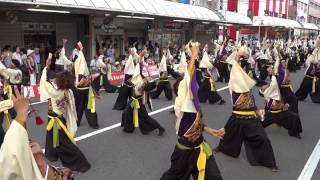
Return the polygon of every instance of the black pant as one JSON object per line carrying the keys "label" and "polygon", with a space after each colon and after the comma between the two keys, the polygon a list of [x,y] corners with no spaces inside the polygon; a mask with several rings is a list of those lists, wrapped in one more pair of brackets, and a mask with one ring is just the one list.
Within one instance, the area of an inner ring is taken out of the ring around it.
{"label": "black pant", "polygon": [[151,92],[151,96],[153,99],[157,99],[160,95],[162,92],[163,90],[165,94],[165,96],[168,100],[172,100],[173,96],[172,93],[172,89],[169,81],[164,81],[160,80],[157,86],[156,90]]}
{"label": "black pant", "polygon": [[313,79],[309,77],[306,76],[303,80],[299,88],[296,92],[295,94],[299,101],[300,100],[305,100],[307,97],[310,92],[311,94],[312,88]]}
{"label": "black pant", "polygon": [[[147,111],[144,105],[140,102],[140,107],[138,111],[138,117],[139,127],[140,131],[144,134],[147,134],[152,131],[156,129],[162,129],[163,127],[154,119],[150,116],[149,116]],[[121,126],[125,129],[122,129],[126,132],[131,133],[134,131],[133,116],[133,109],[130,104],[129,102],[125,110],[123,111],[122,116],[122,121]]]}
{"label": "black pant", "polygon": [[111,84],[107,77],[108,76],[103,74],[101,75],[92,82],[93,86],[92,86],[96,92],[100,92],[99,91],[101,87],[100,82],[102,77],[102,79],[103,84],[102,85],[107,93],[112,93],[117,92],[115,91],[119,88],[118,87]]}
{"label": "black pant", "polygon": [[282,98],[284,102],[289,104],[289,111],[294,112],[298,114],[299,114],[299,103],[298,99],[294,93],[293,92],[291,88],[286,86],[287,87],[281,86],[280,91]]}
{"label": "black pant", "polygon": [[[90,165],[87,159],[86,158],[77,146],[71,142],[71,141],[65,133],[62,127],[59,131],[59,135],[58,137],[59,141],[59,145],[55,149],[53,146],[53,129],[49,131],[47,131],[46,138],[45,155],[48,160],[52,162],[56,162],[59,158],[64,166],[69,168],[74,171],[79,171],[84,172],[90,169]],[[64,117],[59,117],[59,118],[63,123],[66,127],[66,121]],[[56,117],[56,114],[52,114],[52,116]],[[50,120],[50,118],[48,118],[48,123]]]}
{"label": "black pant", "polygon": [[132,87],[129,86],[125,84],[120,87],[118,96],[115,103],[113,107],[114,110],[124,110],[126,108],[128,101],[131,96],[132,92]]}
{"label": "black pant", "polygon": [[80,126],[83,114],[84,111],[88,123],[90,127],[95,128],[99,127],[98,126],[98,120],[97,113],[95,112],[91,112],[91,110],[87,108],[88,104],[89,89],[82,90],[78,89],[76,89],[74,93],[75,97],[75,101],[77,114],[78,121],[77,122],[78,126]]}
{"label": "black pant", "polygon": [[[197,162],[199,154],[200,153],[199,148],[197,149],[183,150],[180,149],[176,146],[173,153],[171,157],[171,165],[170,169],[165,172],[162,176],[160,180],[189,180],[191,175],[192,175],[193,179],[196,180],[198,179],[198,175]],[[215,160],[214,156],[212,156],[207,159],[206,163],[205,174],[205,180],[222,180],[222,178],[218,167]]]}
{"label": "black pant", "polygon": [[265,114],[265,118],[263,122],[262,123],[263,127],[267,127],[272,124],[275,123],[283,127],[288,130],[288,134],[291,136],[294,136],[300,134],[302,131],[302,126],[300,120],[299,115],[293,112],[289,111],[283,111],[279,113],[274,113],[268,112]]}
{"label": "black pant", "polygon": [[238,157],[240,153],[243,141],[244,141],[247,158],[251,165],[259,165],[272,168],[277,166],[276,165],[273,149],[269,139],[259,119],[255,118],[245,117],[240,118],[235,115],[231,115],[226,125],[225,124],[225,129],[226,133],[223,139],[221,139],[219,144],[218,149],[225,154],[234,157]]}
{"label": "black pant", "polygon": [[223,82],[223,80],[227,83],[229,82],[230,76],[230,72],[228,67],[228,63],[220,63],[218,66],[218,68],[220,76],[218,80],[218,81]]}
{"label": "black pant", "polygon": [[175,72],[171,65],[167,65],[167,70],[168,74],[172,75],[172,77],[175,77],[173,78],[178,79],[180,77],[179,73]]}
{"label": "black pant", "polygon": [[313,103],[320,103],[320,86],[319,81],[320,83],[319,79],[316,83],[315,91],[316,89],[315,93],[313,93],[311,94],[311,98]]}
{"label": "black pant", "polygon": [[5,132],[3,128],[3,118],[0,118],[0,148],[1,146],[2,145],[5,134]]}

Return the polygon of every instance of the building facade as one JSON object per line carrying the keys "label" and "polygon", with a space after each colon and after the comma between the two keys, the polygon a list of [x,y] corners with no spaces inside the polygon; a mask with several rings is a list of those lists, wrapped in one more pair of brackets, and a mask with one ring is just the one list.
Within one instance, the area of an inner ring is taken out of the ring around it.
{"label": "building facade", "polygon": [[318,24],[319,26],[320,22],[320,0],[310,0],[309,4],[308,21],[310,23]]}

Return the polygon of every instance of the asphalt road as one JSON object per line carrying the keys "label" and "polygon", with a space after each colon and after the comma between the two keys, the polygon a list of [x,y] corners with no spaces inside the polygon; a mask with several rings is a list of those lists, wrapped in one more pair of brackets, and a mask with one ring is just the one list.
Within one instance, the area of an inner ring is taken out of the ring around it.
{"label": "asphalt road", "polygon": [[[101,133],[81,140],[77,142],[78,146],[86,156],[92,165],[92,169],[84,174],[76,174],[76,180],[159,180],[163,172],[169,168],[170,164],[170,157],[175,145],[177,139],[175,134],[174,125],[175,116],[167,110],[152,115],[165,127],[167,133],[162,137],[157,137],[157,132],[146,135],[142,135],[140,131],[136,130],[133,134],[125,134],[119,126]],[[286,130],[275,126],[270,126],[266,130],[272,144],[280,172],[274,173],[268,169],[263,167],[254,167],[249,165],[243,148],[239,158],[232,158],[220,153],[215,155],[216,160],[223,177],[226,180],[292,180],[297,179],[315,146],[320,137],[319,128],[320,126],[319,115],[320,106],[312,103],[309,97],[306,101],[299,103],[300,114],[303,127],[302,140],[291,137],[289,137]],[[209,126],[216,128],[223,127],[229,117],[231,110],[229,92],[227,89],[218,93],[228,102],[224,105],[216,105],[202,104],[204,116],[204,122]],[[97,101],[97,109],[99,120],[100,128],[104,128],[119,123],[121,119],[121,112],[112,110],[117,94],[103,94],[102,99]],[[45,141],[45,125],[36,128],[33,122],[29,120],[29,130],[30,138],[37,141],[44,147]],[[162,94],[158,100],[153,100],[154,109],[157,110],[172,105],[174,101],[168,102]],[[303,71],[291,75],[292,84],[296,91],[303,77]],[[80,136],[95,131],[89,128],[84,118],[76,136]],[[46,111],[47,107],[46,103],[34,105],[41,113],[42,117],[46,117]],[[256,101],[259,107],[263,108],[263,99],[257,95],[257,88],[255,88]],[[219,140],[206,136],[207,141],[214,147],[218,144]],[[320,179],[320,168],[319,164],[313,176],[314,180]],[[217,83],[217,88],[221,88],[227,85],[223,83]]]}

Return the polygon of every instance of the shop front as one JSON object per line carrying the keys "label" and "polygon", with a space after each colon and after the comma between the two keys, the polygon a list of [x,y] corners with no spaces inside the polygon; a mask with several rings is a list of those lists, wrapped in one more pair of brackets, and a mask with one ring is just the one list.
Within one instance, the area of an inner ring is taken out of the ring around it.
{"label": "shop front", "polygon": [[139,47],[146,42],[146,30],[147,20],[130,19],[113,17],[94,17],[94,27],[95,49],[97,54],[99,48],[107,48],[105,49],[113,48],[115,57],[119,57],[124,54],[127,48],[132,46],[135,42]]}

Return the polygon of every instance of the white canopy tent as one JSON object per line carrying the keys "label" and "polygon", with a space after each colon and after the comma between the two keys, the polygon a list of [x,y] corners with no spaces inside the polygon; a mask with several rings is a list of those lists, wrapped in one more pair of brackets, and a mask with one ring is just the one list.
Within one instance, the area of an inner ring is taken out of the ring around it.
{"label": "white canopy tent", "polygon": [[0,2],[1,3],[14,3],[19,4],[40,5],[40,8],[46,7],[51,9],[49,10],[59,10],[59,8],[75,8],[80,9],[95,10],[109,12],[125,13],[131,15],[144,15],[152,17],[166,17],[178,19],[193,20],[215,22],[220,21],[219,16],[214,12],[206,8],[197,6],[193,6],[180,3],[176,3],[168,1],[160,0],[4,0]]}
{"label": "white canopy tent", "polygon": [[295,28],[300,28],[302,27],[297,21],[288,19],[281,18],[269,16],[254,16],[252,25],[255,26],[267,26],[278,27]]}
{"label": "white canopy tent", "polygon": [[304,23],[303,25],[303,29],[312,30],[320,31],[318,30],[320,30],[318,26],[312,23]]}
{"label": "white canopy tent", "polygon": [[223,22],[230,24],[248,25],[251,25],[252,23],[251,19],[249,17],[236,12],[228,11],[222,11],[221,13],[225,19],[225,21]]}

